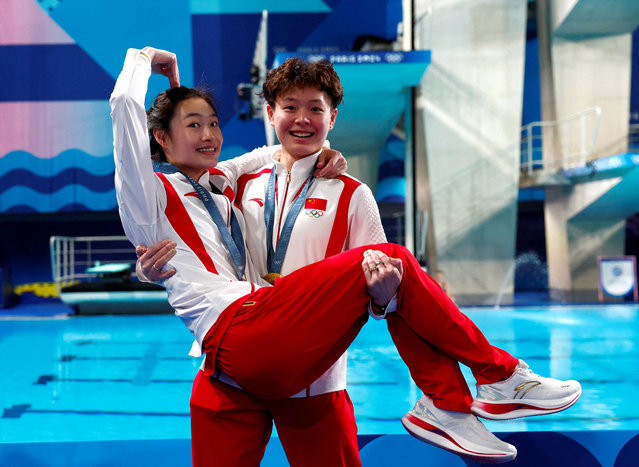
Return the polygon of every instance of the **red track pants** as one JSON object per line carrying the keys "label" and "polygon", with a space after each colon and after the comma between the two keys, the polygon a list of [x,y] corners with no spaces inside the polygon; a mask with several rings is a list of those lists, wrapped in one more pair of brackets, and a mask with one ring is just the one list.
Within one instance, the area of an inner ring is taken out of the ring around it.
{"label": "red track pants", "polygon": [[324,467],[328,466],[361,467],[357,437],[357,429],[351,401],[345,390],[310,397],[279,400],[268,400],[255,397],[246,392],[213,379],[199,371],[194,383],[191,401],[192,445],[193,465],[197,467],[259,466],[269,439],[274,421],[289,464],[295,467]]}
{"label": "red track pants", "polygon": [[228,325],[220,338],[204,340],[208,359],[251,394],[266,399],[285,399],[308,386],[327,370],[348,347],[369,317],[366,311],[369,298],[362,268],[363,252],[370,247],[402,260],[404,273],[398,296],[399,309],[388,317],[388,329],[416,384],[442,408],[469,412],[472,397],[457,362],[469,366],[479,384],[499,381],[511,375],[518,361],[506,352],[491,345],[473,322],[459,310],[437,283],[425,273],[410,252],[400,245],[382,244],[350,250],[309,265],[277,280],[274,287],[262,288],[238,301],[224,312],[234,314],[225,318]]}
{"label": "red track pants", "polygon": [[[381,250],[388,255],[403,260],[404,277],[398,293],[399,309],[387,317],[388,329],[416,384],[441,408],[469,412],[472,397],[457,362],[469,366],[480,385],[507,378],[514,370],[518,360],[506,352],[491,345],[473,322],[460,311],[436,282],[426,274],[407,249],[393,244],[382,244],[350,250],[300,269],[276,281],[275,286],[260,289],[238,301],[226,310],[204,343],[209,369],[199,373],[194,384],[191,402],[193,457],[195,466],[240,465],[258,465],[271,432],[272,416],[284,420],[278,430],[291,465],[359,465],[359,458],[355,454],[356,436],[350,400],[343,391],[310,398],[282,400],[307,387],[328,369],[348,347],[368,318],[366,308],[369,298],[361,264],[364,251],[369,248]],[[242,391],[211,379],[214,363],[216,369],[222,370],[247,391]],[[322,420],[321,413],[332,414]],[[296,427],[291,432],[286,425]]]}

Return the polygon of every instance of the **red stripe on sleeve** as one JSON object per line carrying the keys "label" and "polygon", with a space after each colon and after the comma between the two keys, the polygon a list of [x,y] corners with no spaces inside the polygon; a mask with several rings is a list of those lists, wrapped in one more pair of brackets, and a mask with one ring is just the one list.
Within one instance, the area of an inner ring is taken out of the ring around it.
{"label": "red stripe on sleeve", "polygon": [[210,176],[221,176],[225,179],[224,184],[227,185],[223,192],[223,193],[232,203],[234,200],[235,194],[231,186],[230,187],[230,182],[226,174],[222,171],[216,168],[209,168],[208,171]]}
{"label": "red stripe on sleeve", "polygon": [[232,203],[234,199],[234,194],[233,189],[229,186],[227,186],[223,193]]}
{"label": "red stripe on sleeve", "polygon": [[216,168],[209,168],[208,170],[209,174],[214,175],[220,175],[228,179],[228,178],[225,173],[221,170]]}
{"label": "red stripe on sleeve", "polygon": [[272,171],[272,167],[270,168],[266,168],[259,172],[252,174],[245,174],[239,177],[237,183],[237,195],[235,199],[234,204],[240,209],[242,209],[241,206],[242,199],[246,186],[249,181],[259,177],[264,174],[270,174]]}
{"label": "red stripe on sleeve", "polygon": [[329,257],[341,253],[343,250],[348,232],[348,213],[350,204],[354,191],[359,187],[361,183],[347,176],[340,176],[337,178],[344,183],[344,187],[339,199],[335,219],[326,251],[325,257]]}
{"label": "red stripe on sleeve", "polygon": [[195,254],[209,272],[218,274],[212,259],[207,252],[201,239],[189,215],[180,199],[179,195],[164,174],[160,173],[156,173],[164,185],[167,196],[167,204],[165,212],[169,221],[176,232],[179,236]]}

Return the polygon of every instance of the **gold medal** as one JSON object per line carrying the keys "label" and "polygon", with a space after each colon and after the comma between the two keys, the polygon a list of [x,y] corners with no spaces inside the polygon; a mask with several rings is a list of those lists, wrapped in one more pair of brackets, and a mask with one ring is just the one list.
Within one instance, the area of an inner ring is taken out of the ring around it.
{"label": "gold medal", "polygon": [[264,279],[268,282],[272,284],[274,284],[274,283],[277,278],[282,277],[282,275],[278,273],[268,273],[262,278]]}

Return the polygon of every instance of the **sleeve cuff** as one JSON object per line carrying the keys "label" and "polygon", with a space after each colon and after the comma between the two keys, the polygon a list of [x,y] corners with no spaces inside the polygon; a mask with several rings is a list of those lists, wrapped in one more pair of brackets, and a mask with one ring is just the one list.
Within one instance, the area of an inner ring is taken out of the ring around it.
{"label": "sleeve cuff", "polygon": [[152,63],[151,59],[147,53],[142,50],[140,50],[139,53],[141,55],[145,57],[146,57],[146,59],[150,62],[148,63]]}
{"label": "sleeve cuff", "polygon": [[368,312],[371,317],[376,320],[381,320],[386,318],[387,314],[391,313],[396,311],[398,307],[397,294],[395,294],[386,306],[380,311],[375,310],[372,305],[372,301],[369,300],[368,307]]}

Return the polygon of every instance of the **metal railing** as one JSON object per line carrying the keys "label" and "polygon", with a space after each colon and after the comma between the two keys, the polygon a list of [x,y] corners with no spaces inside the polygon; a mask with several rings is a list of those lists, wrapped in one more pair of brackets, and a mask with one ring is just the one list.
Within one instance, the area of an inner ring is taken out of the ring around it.
{"label": "metal railing", "polygon": [[[577,165],[585,165],[594,151],[601,117],[601,108],[593,107],[566,117],[557,121],[550,121],[532,122],[521,128],[521,171],[532,175],[535,170],[556,170],[560,168],[567,168]],[[544,158],[544,152],[550,151],[554,154],[552,159]]]}
{"label": "metal railing", "polygon": [[[414,47],[418,50],[430,50],[432,46],[433,16],[433,11],[432,7],[428,6],[424,10],[419,12],[418,15],[413,17],[413,24],[410,26],[414,32],[408,31],[402,31],[402,37],[405,33],[414,34]],[[409,39],[404,46],[404,50],[410,50]],[[412,15],[415,15],[414,10]]]}
{"label": "metal railing", "polygon": [[80,236],[76,237],[58,236],[51,236],[50,241],[50,250],[53,279],[55,283],[58,296],[60,296],[61,290],[64,286],[73,284],[81,280],[92,280],[98,277],[98,273],[86,271],[99,265],[120,264],[134,265],[136,261],[135,250],[126,236]]}
{"label": "metal railing", "polygon": [[639,123],[631,123],[629,125],[628,146],[629,152],[639,152]]}

